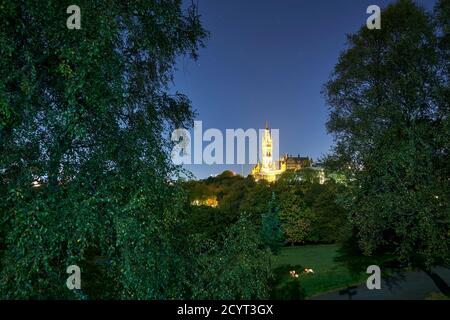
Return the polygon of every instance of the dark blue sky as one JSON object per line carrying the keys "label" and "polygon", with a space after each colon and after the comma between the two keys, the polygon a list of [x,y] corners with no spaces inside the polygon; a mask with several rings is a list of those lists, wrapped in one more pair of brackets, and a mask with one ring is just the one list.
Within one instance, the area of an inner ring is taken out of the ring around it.
{"label": "dark blue sky", "polygon": [[[327,81],[341,51],[345,48],[346,34],[355,32],[367,22],[366,8],[374,3],[382,8],[395,1],[381,0],[198,0],[202,24],[211,33],[205,48],[200,50],[200,58],[196,63],[185,57],[179,59],[173,88],[186,94],[199,114],[196,119],[203,121],[203,130],[214,128],[222,130],[240,128],[263,128],[267,119],[271,128],[280,129],[280,154],[287,153],[318,158],[328,152],[332,143],[332,137],[327,135],[325,125],[328,113],[321,91],[323,84]],[[199,179],[229,169],[241,173],[241,165],[188,165],[188,169]],[[431,10],[435,0],[418,0],[419,4]],[[244,175],[250,171],[252,165],[244,165]]]}

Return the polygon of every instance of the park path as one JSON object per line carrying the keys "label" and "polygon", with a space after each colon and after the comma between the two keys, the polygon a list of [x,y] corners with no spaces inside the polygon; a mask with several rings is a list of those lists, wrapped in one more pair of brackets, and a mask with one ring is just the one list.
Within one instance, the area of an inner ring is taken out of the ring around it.
{"label": "park path", "polygon": [[380,290],[369,290],[365,283],[361,285],[339,290],[321,295],[311,298],[313,300],[403,300],[422,300],[429,296],[433,292],[446,294],[450,296],[450,268],[436,267],[430,272],[418,271],[404,272],[400,272],[388,277],[382,278]]}

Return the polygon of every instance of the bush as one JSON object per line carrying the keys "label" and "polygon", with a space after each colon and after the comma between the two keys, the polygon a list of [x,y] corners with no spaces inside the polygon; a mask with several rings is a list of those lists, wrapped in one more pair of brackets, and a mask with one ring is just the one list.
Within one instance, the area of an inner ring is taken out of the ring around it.
{"label": "bush", "polygon": [[299,265],[284,265],[275,269],[271,285],[272,289],[271,294],[271,299],[280,300],[304,300],[306,295],[305,291],[301,284],[301,278],[294,278],[289,275],[289,270],[304,270],[303,266]]}

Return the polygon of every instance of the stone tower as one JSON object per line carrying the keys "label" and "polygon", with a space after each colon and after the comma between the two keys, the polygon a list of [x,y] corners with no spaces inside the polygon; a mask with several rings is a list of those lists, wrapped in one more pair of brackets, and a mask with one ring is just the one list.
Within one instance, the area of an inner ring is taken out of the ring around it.
{"label": "stone tower", "polygon": [[272,169],[273,168],[272,149],[272,139],[268,125],[267,120],[266,122],[266,126],[264,134],[262,141],[262,170],[264,171],[268,171]]}

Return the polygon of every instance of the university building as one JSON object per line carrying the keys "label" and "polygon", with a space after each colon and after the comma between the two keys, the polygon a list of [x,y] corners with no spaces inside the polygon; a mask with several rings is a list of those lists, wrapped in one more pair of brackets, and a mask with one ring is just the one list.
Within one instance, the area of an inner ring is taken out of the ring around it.
{"label": "university building", "polygon": [[288,170],[296,171],[305,168],[310,168],[312,165],[312,159],[307,157],[293,156],[286,154],[280,159],[275,161],[272,156],[272,137],[267,123],[262,141],[262,161],[257,163],[250,173],[256,181],[261,180],[265,180],[269,182],[275,182],[282,173]]}

